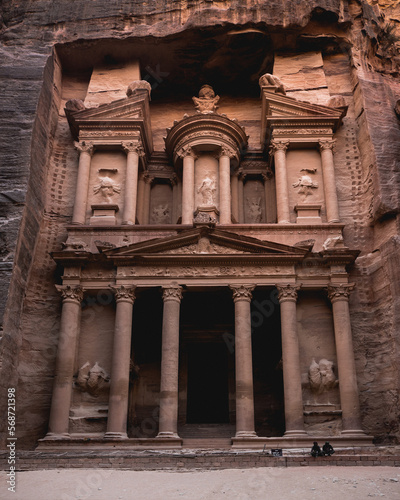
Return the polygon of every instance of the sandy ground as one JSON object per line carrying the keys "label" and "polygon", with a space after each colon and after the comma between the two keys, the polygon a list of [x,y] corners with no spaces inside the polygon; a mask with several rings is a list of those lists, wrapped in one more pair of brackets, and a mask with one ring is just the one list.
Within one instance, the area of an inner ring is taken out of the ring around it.
{"label": "sandy ground", "polygon": [[192,500],[226,499],[233,500],[260,500],[288,499],[305,500],[365,500],[376,497],[382,497],[393,500],[400,500],[400,468],[390,467],[325,467],[320,467],[235,469],[208,471],[181,472],[153,471],[129,471],[98,469],[53,470],[17,473],[16,481],[17,485],[16,493],[7,492],[7,477],[5,472],[0,472],[0,498],[19,500]]}

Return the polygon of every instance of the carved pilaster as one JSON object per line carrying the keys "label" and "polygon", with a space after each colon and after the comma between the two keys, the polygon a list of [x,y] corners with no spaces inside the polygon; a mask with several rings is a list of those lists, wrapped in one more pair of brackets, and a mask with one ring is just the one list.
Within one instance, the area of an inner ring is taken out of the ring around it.
{"label": "carved pilaster", "polygon": [[61,293],[63,301],[64,302],[68,301],[73,302],[81,303],[83,299],[83,290],[81,286],[73,286],[67,285],[63,286],[57,285],[56,286],[57,291]]}
{"label": "carved pilaster", "polygon": [[287,285],[275,285],[278,290],[278,296],[279,302],[287,301],[291,301],[296,302],[297,300],[297,295],[298,297],[297,291],[301,288],[298,286],[290,284],[285,284]]}
{"label": "carved pilaster", "polygon": [[91,156],[92,156],[94,151],[94,147],[93,142],[84,141],[80,141],[80,142],[75,141],[74,144],[75,148],[81,153],[85,153]]}
{"label": "carved pilaster", "polygon": [[173,300],[179,302],[182,300],[182,287],[178,285],[169,285],[171,286],[166,286],[162,288],[163,293],[162,297],[164,302],[168,300]]}
{"label": "carved pilaster", "polygon": [[116,301],[117,303],[121,301],[129,302],[129,303],[133,304],[135,300],[135,291],[136,287],[135,286],[131,286],[127,287],[123,285],[115,287],[110,285],[110,289],[114,292]]}
{"label": "carved pilaster", "polygon": [[280,151],[286,152],[287,149],[290,143],[290,141],[288,140],[279,140],[275,139],[271,141],[270,146],[270,150],[272,154],[275,154],[275,152]]}
{"label": "carved pilaster", "polygon": [[327,289],[328,293],[328,297],[331,302],[333,303],[336,301],[343,300],[347,301],[349,300],[350,292],[354,289],[355,285],[356,284],[340,284],[338,285],[328,285]]}
{"label": "carved pilaster", "polygon": [[333,154],[335,152],[335,148],[336,140],[334,139],[330,139],[326,140],[318,140],[320,149],[321,152],[325,150],[331,150]]}
{"label": "carved pilaster", "polygon": [[234,302],[241,300],[244,300],[250,302],[252,298],[252,293],[250,293],[254,290],[255,286],[256,285],[238,285],[240,286],[229,285],[229,287],[233,292],[233,296]]}

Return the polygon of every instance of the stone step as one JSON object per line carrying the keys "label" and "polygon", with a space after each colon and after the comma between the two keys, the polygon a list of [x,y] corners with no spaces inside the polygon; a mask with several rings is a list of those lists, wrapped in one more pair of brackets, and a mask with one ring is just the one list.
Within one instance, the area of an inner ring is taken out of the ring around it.
{"label": "stone step", "polygon": [[235,425],[229,424],[186,424],[179,427],[178,432],[179,436],[183,438],[230,438],[235,435]]}
{"label": "stone step", "polygon": [[217,450],[226,449],[230,449],[232,442],[230,438],[215,438],[211,439],[203,438],[187,438],[183,439],[182,448],[191,449],[212,449]]}

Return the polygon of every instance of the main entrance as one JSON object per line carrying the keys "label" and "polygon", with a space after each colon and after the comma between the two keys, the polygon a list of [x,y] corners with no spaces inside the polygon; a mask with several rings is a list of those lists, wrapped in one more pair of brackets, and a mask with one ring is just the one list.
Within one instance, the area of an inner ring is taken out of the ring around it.
{"label": "main entrance", "polygon": [[187,423],[229,423],[229,400],[228,377],[228,351],[225,344],[221,342],[192,342],[188,347],[188,371],[187,394]]}

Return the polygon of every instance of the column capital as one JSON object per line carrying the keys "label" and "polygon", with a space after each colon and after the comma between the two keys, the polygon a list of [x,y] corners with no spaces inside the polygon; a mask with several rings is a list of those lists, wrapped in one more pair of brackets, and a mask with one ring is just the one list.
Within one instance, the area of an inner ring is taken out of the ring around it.
{"label": "column capital", "polygon": [[175,173],[173,174],[169,177],[169,179],[171,186],[176,186],[178,183],[178,178],[176,174]]}
{"label": "column capital", "polygon": [[121,145],[124,150],[126,154],[132,153],[136,153],[139,156],[143,156],[145,155],[141,142],[125,141],[121,141]]}
{"label": "column capital", "polygon": [[127,302],[133,304],[136,298],[135,293],[136,286],[123,286],[125,285],[115,286],[115,287],[110,285],[109,287],[114,293],[117,304],[119,302]]}
{"label": "column capital", "polygon": [[142,177],[145,183],[151,185],[155,178],[154,176],[147,173],[144,173]]}
{"label": "column capital", "polygon": [[273,139],[270,144],[270,150],[273,155],[276,151],[281,151],[286,152],[287,149],[290,143],[290,141],[289,140],[277,139]]}
{"label": "column capital", "polygon": [[318,141],[320,149],[321,152],[325,150],[332,150],[332,153],[334,153],[334,148],[336,141],[335,139],[328,139],[324,140],[320,140]]}
{"label": "column capital", "polygon": [[354,282],[350,284],[341,284],[335,285],[331,284],[327,286],[328,296],[329,300],[333,303],[340,300],[348,301],[350,293],[355,287],[355,286]]}
{"label": "column capital", "polygon": [[296,302],[297,300],[297,296],[298,296],[297,292],[300,288],[300,286],[292,284],[288,284],[282,285],[279,284],[275,285],[278,290],[278,296],[279,302],[290,301]]}
{"label": "column capital", "polygon": [[247,175],[246,171],[245,173],[242,169],[239,169],[237,173],[238,180],[242,181],[243,183],[245,180]]}
{"label": "column capital", "polygon": [[184,158],[188,156],[192,157],[193,159],[197,159],[197,156],[191,146],[184,146],[177,151],[177,156],[178,156],[183,159]]}
{"label": "column capital", "polygon": [[90,155],[91,156],[92,156],[94,151],[94,147],[93,142],[84,141],[80,141],[80,142],[75,141],[74,144],[75,148],[81,153],[85,153]]}
{"label": "column capital", "polygon": [[269,169],[267,170],[261,174],[264,182],[273,178],[273,174],[271,170]]}
{"label": "column capital", "polygon": [[218,157],[216,158],[222,158],[220,157],[225,156],[229,158],[233,158],[236,156],[234,151],[233,148],[226,146],[221,146],[221,147],[216,156]]}
{"label": "column capital", "polygon": [[182,298],[182,287],[178,285],[168,285],[162,287],[163,296],[163,301],[172,300],[176,301],[180,303],[180,302]]}
{"label": "column capital", "polygon": [[236,302],[241,300],[250,302],[252,298],[252,293],[250,293],[254,290],[255,286],[256,285],[229,285],[229,287],[233,292],[233,296],[234,302]]}
{"label": "column capital", "polygon": [[83,289],[80,285],[76,286],[64,285],[56,285],[56,287],[57,291],[61,293],[63,301],[64,302],[74,302],[79,304],[82,302],[83,298]]}

